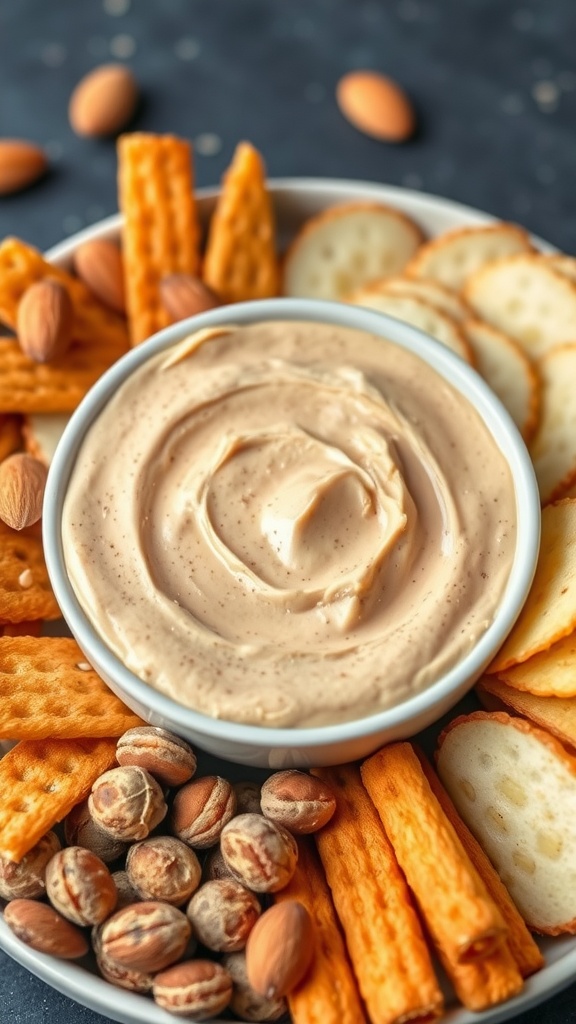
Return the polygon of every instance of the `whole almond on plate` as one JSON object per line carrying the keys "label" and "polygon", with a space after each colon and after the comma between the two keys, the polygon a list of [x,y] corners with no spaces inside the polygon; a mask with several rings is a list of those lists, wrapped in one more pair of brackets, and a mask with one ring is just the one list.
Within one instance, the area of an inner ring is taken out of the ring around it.
{"label": "whole almond on plate", "polygon": [[337,101],[342,114],[359,130],[376,139],[393,142],[401,142],[407,140],[413,133],[415,126],[415,115],[411,104],[406,95],[399,85],[391,79],[376,72],[368,71],[355,71],[347,74],[339,81],[336,93]]}
{"label": "whole almond on plate", "polygon": [[0,139],[0,195],[5,195],[19,191],[32,184],[44,174],[48,166],[48,161],[45,153],[39,146],[23,140],[15,139]]}
{"label": "whole almond on plate", "polygon": [[29,286],[24,293],[18,305],[17,320],[17,333],[20,346],[27,356],[37,362],[44,363],[62,356],[66,351],[72,339],[73,315],[72,302],[66,289],[60,282],[50,278],[44,278]]}
{"label": "whole almond on plate", "polygon": [[9,902],[4,912],[4,921],[20,940],[35,950],[65,959],[76,959],[86,954],[88,950],[88,943],[82,931],[65,919],[49,905],[34,900],[18,899]]}
{"label": "whole almond on plate", "polygon": [[262,915],[251,930],[246,947],[246,966],[249,983],[258,994],[270,999],[286,995],[302,980],[311,963],[314,951],[314,932],[312,920],[304,905],[294,900],[287,900],[273,906]]}
{"label": "whole almond on plate", "polygon": [[164,277],[160,283],[160,292],[163,305],[174,322],[182,320],[218,306],[218,300],[212,291],[198,278],[192,275],[183,273],[176,273]]}
{"label": "whole almond on plate", "polygon": [[104,239],[94,239],[81,244],[76,250],[74,256],[74,268],[76,273],[94,295],[104,304],[118,313],[125,313],[125,300],[124,277],[122,254],[119,247],[114,242]]}
{"label": "whole almond on plate", "polygon": [[69,105],[69,120],[74,131],[79,135],[93,137],[113,135],[120,131],[131,119],[135,111],[138,100],[138,87],[132,72],[122,64],[107,64],[99,66],[82,78],[73,91]]}
{"label": "whole almond on plate", "polygon": [[41,518],[44,493],[47,475],[47,469],[43,462],[26,453],[15,453],[0,463],[0,519],[13,529],[20,530],[35,523]]}

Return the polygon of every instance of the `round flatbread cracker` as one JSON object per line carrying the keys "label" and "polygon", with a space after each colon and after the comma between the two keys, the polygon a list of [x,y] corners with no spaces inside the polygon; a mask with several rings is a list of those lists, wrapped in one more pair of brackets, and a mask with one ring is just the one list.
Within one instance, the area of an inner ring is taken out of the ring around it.
{"label": "round flatbread cracker", "polygon": [[408,295],[395,294],[368,287],[355,292],[349,300],[354,304],[377,310],[417,327],[453,351],[467,362],[473,364],[473,358],[470,345],[455,321],[429,303]]}
{"label": "round flatbread cracker", "polygon": [[542,382],[542,403],[539,427],[530,444],[530,450],[543,504],[565,495],[568,489],[576,483],[576,404],[574,396],[576,380],[576,343],[558,347],[545,354],[537,364]]}
{"label": "round flatbread cracker", "polygon": [[444,313],[458,323],[472,317],[472,311],[458,293],[437,281],[428,279],[412,278],[403,276],[384,278],[379,281],[371,283],[370,288],[383,292],[409,296],[422,300],[435,306],[439,311]]}
{"label": "round flatbread cracker", "polygon": [[526,661],[499,673],[498,678],[510,686],[522,691],[541,696],[576,697],[576,633],[571,633],[555,643],[549,648],[535,655]]}
{"label": "round flatbread cracker", "polygon": [[460,290],[467,279],[487,263],[505,256],[533,251],[533,247],[528,233],[517,225],[505,222],[499,222],[487,226],[453,229],[428,242],[420,248],[406,268],[405,273],[410,276],[437,280],[456,291]]}
{"label": "round flatbread cracker", "polygon": [[475,319],[470,319],[463,324],[463,329],[473,351],[476,369],[500,399],[510,414],[525,441],[529,440],[535,431],[538,421],[540,402],[540,380],[533,364],[518,342],[482,321]]}

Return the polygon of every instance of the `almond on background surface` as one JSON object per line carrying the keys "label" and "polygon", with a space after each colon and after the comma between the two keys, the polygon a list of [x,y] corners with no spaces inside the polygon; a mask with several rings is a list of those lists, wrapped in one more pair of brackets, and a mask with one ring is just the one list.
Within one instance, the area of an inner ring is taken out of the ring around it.
{"label": "almond on background surface", "polygon": [[160,285],[160,292],[163,305],[174,322],[185,319],[220,305],[219,301],[213,292],[198,278],[193,275],[182,273],[175,273],[162,278]]}
{"label": "almond on background surface", "polygon": [[414,132],[416,120],[413,108],[405,93],[398,84],[388,77],[373,71],[354,71],[343,76],[338,83],[336,93],[337,103],[344,117],[357,129],[374,138],[385,141],[394,142],[406,141]]}
{"label": "almond on background surface", "polygon": [[42,515],[42,505],[47,474],[47,468],[41,461],[26,453],[17,453],[0,462],[0,519],[13,529],[20,530],[37,522]]}
{"label": "almond on background surface", "polygon": [[36,181],[46,172],[48,165],[48,159],[41,147],[27,141],[16,139],[0,139],[0,195],[7,195],[22,190]]}
{"label": "almond on background surface", "polygon": [[133,116],[137,105],[139,92],[135,78],[130,69],[120,64],[108,64],[99,66],[82,78],[73,91],[70,100],[68,113],[71,126],[78,135],[93,137],[113,135],[123,129]]}
{"label": "almond on background surface", "polygon": [[104,239],[92,239],[78,246],[74,254],[74,269],[77,275],[97,298],[108,307],[121,314],[126,313],[123,263],[121,250],[118,245],[111,241]]}
{"label": "almond on background surface", "polygon": [[49,278],[44,278],[31,285],[24,293],[18,305],[17,320],[17,333],[20,346],[27,356],[37,362],[44,363],[63,355],[69,346],[72,337],[73,315],[72,302],[66,289],[59,281]]}

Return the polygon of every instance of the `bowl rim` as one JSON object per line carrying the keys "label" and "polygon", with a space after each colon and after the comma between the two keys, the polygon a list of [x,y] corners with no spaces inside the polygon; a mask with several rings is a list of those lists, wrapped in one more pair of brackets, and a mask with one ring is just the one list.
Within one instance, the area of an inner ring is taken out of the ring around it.
{"label": "bowl rim", "polygon": [[[43,531],[45,558],[51,582],[64,618],[90,663],[100,667],[128,697],[167,722],[178,723],[189,732],[195,731],[211,739],[271,749],[291,747],[324,747],[390,731],[446,702],[453,694],[455,703],[472,686],[479,667],[483,668],[503,642],[519,614],[532,581],[538,556],[540,525],[540,501],[534,471],[528,452],[512,419],[484,380],[458,356],[414,327],[379,312],[334,302],[286,298],[262,300],[221,307],[169,326],[120,358],[93,386],[69,419],[49,469],[44,502]],[[194,331],[231,322],[238,325],[264,320],[306,320],[347,326],[377,334],[425,358],[428,363],[471,401],[483,418],[510,465],[516,495],[517,517],[517,540],[513,563],[502,600],[490,626],[464,658],[428,687],[399,704],[366,716],[332,724],[308,727],[268,727],[215,718],[185,706],[150,686],[125,666],[100,637],[86,616],[67,577],[60,526],[63,501],[70,475],[85,431],[123,380],[140,365],[158,353],[174,345]]]}

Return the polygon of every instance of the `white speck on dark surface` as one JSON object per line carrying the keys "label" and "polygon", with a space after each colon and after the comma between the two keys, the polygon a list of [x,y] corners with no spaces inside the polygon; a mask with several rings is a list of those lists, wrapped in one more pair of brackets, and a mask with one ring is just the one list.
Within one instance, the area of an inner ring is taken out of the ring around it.
{"label": "white speck on dark surface", "polygon": [[199,41],[192,37],[184,37],[176,42],[174,48],[174,52],[177,58],[183,61],[191,61],[197,58],[200,53],[201,49]]}
{"label": "white speck on dark surface", "polygon": [[128,59],[134,55],[136,51],[136,40],[129,34],[122,33],[113,37],[110,42],[110,54],[120,60]]}
{"label": "white speck on dark surface", "polygon": [[103,8],[105,13],[111,16],[118,17],[122,16],[128,13],[131,5],[130,0],[103,0]]}
{"label": "white speck on dark surface", "polygon": [[194,143],[195,152],[202,156],[208,157],[217,155],[222,150],[222,139],[216,133],[202,133],[195,138]]}
{"label": "white speck on dark surface", "polygon": [[46,44],[42,49],[40,57],[43,63],[50,68],[59,68],[63,64],[67,57],[67,49],[59,43],[55,42]]}
{"label": "white speck on dark surface", "polygon": [[543,79],[535,83],[532,89],[532,95],[538,106],[544,112],[551,112],[556,109],[560,96],[560,91],[558,85],[552,80]]}

